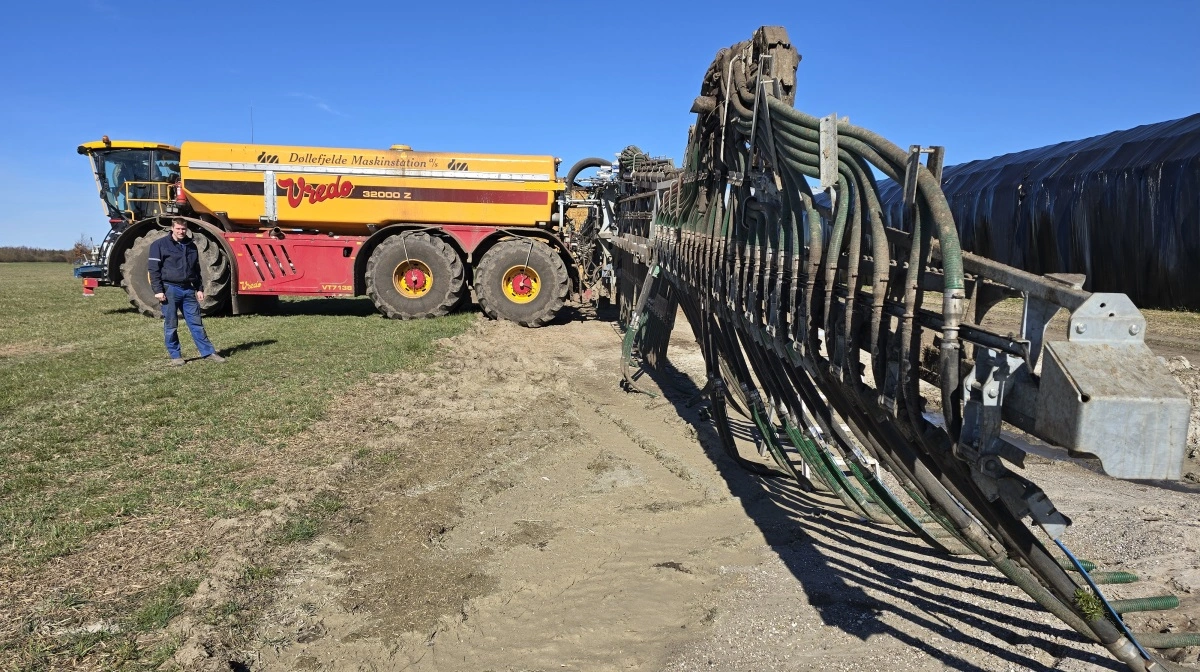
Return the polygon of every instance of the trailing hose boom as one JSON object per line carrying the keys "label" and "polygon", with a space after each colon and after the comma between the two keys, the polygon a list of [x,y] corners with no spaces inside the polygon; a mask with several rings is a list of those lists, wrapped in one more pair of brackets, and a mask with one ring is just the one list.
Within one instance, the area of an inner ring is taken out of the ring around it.
{"label": "trailing hose boom", "polygon": [[[902,147],[834,115],[820,118],[793,108],[799,57],[782,27],[763,27],[749,40],[720,51],[704,76],[682,170],[630,147],[593,195],[607,194],[616,230],[612,237],[620,314],[627,327],[627,354],[636,350],[650,368],[664,359],[675,314],[681,308],[704,352],[712,417],[725,449],[742,465],[764,475],[767,468],[738,456],[728,418],[730,403],[747,415],[782,472],[835,493],[850,510],[869,519],[897,523],[939,550],[980,554],[1049,611],[1136,671],[1166,668],[1130,633],[1079,563],[1086,585],[1062,568],[1074,560],[1062,542],[1070,523],[1039,487],[1020,473],[1027,443],[1005,430],[1005,423],[1076,456],[1095,456],[1111,476],[1132,479],[1177,479],[1181,472],[1190,407],[1182,389],[1144,343],[1146,321],[1125,295],[1085,292],[1079,276],[1036,276],[962,251],[953,218],[940,185],[941,148]],[[904,218],[898,228],[885,225],[874,171],[904,185]],[[990,310],[1008,298],[1022,304],[1020,331],[1009,333],[983,325]],[[879,463],[903,486],[896,495],[872,471]],[[1068,313],[1065,338],[1048,328],[1059,311]],[[1086,608],[1079,591],[1091,589],[1105,609]]]}

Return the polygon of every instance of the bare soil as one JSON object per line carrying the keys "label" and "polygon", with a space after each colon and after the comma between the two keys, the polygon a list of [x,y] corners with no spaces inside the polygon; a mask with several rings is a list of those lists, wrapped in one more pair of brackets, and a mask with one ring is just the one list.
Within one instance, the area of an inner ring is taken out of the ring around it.
{"label": "bare soil", "polygon": [[[626,393],[617,386],[620,340],[611,322],[574,320],[535,330],[483,320],[449,343],[447,357],[429,373],[387,374],[341,405],[342,415],[305,438],[339,449],[361,446],[327,485],[347,504],[335,531],[296,548],[261,611],[252,638],[229,638],[211,624],[188,618],[175,628],[183,643],[174,661],[190,669],[229,669],[231,660],[250,669],[499,670],[1117,669],[1103,650],[1082,641],[978,559],[937,555],[906,534],[854,518],[831,497],[748,475],[719,454],[714,433],[689,403],[704,372],[700,355],[681,317],[670,356],[679,374],[639,383],[660,397]],[[1082,463],[1032,459],[1027,471],[1075,521],[1065,542],[1103,569],[1134,571],[1143,581],[1108,590],[1115,598],[1173,593],[1183,598],[1180,610],[1129,619],[1139,630],[1200,630],[1200,490],[1183,482],[1168,488],[1111,480]],[[235,570],[249,561],[245,555],[223,561],[229,577],[203,583],[188,613],[244,597]],[[1200,376],[1176,359],[1175,366],[1199,396]],[[1175,659],[1196,662],[1200,649],[1174,651]]]}

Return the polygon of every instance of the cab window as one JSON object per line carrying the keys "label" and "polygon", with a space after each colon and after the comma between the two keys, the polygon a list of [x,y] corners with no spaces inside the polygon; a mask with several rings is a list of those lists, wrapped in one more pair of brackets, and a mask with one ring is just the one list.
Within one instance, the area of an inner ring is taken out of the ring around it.
{"label": "cab window", "polygon": [[171,183],[179,180],[179,153],[174,151],[139,149],[121,149],[96,153],[101,182],[103,200],[116,214],[132,210],[136,219],[152,214],[148,209],[159,210],[144,200],[127,203],[125,199],[153,199],[165,193],[151,187],[126,184],[150,182]]}

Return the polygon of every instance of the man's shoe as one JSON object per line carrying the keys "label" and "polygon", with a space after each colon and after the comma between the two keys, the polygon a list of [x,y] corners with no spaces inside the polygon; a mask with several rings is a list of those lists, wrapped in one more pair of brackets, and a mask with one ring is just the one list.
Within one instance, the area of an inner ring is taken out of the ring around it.
{"label": "man's shoe", "polygon": [[168,364],[173,367],[183,366],[187,362],[182,358],[172,358]]}
{"label": "man's shoe", "polygon": [[204,358],[209,361],[217,363],[223,363],[227,360],[225,358],[216,353],[213,353]]}

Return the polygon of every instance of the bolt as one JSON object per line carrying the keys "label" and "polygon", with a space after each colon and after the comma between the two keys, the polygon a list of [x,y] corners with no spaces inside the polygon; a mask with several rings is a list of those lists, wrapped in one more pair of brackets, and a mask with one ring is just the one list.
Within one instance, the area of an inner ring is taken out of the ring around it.
{"label": "bolt", "polygon": [[1087,328],[1086,323],[1081,323],[1076,325],[1075,330],[1077,334],[1082,334],[1086,332]]}
{"label": "bolt", "polygon": [[983,461],[981,471],[984,473],[991,476],[995,476],[1001,473],[1001,466],[998,460],[994,458],[988,458]]}
{"label": "bolt", "polygon": [[1129,327],[1129,335],[1133,336],[1137,335],[1140,331],[1139,325],[1134,324]]}
{"label": "bolt", "polygon": [[997,390],[994,387],[987,390],[987,394],[988,398],[993,399],[997,398],[998,394]]}

